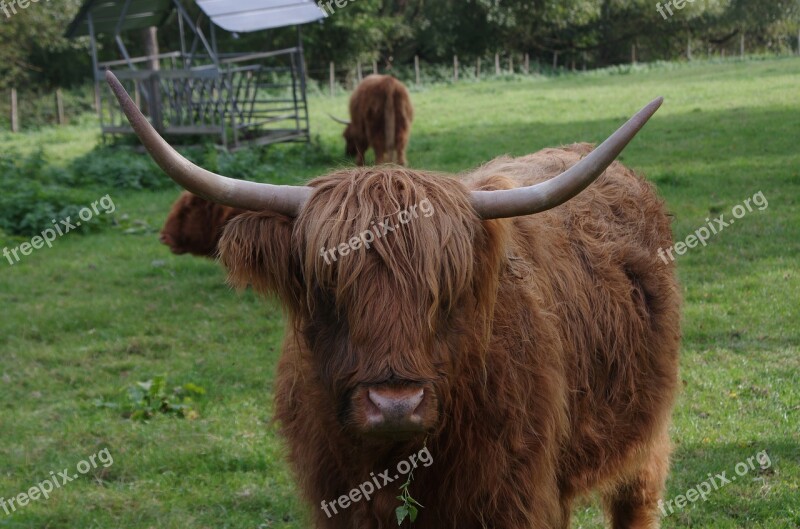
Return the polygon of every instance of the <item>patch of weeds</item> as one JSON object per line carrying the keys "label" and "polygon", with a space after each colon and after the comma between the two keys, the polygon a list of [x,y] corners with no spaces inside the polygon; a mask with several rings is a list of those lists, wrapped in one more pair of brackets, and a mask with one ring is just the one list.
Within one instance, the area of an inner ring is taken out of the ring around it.
{"label": "patch of weeds", "polygon": [[121,409],[123,417],[133,420],[146,421],[160,414],[176,416],[181,418],[194,419],[200,416],[194,406],[196,399],[206,394],[205,389],[191,382],[169,389],[166,376],[157,376],[150,380],[137,383],[127,389],[127,399],[123,404],[100,399],[95,402],[95,406],[112,409]]}

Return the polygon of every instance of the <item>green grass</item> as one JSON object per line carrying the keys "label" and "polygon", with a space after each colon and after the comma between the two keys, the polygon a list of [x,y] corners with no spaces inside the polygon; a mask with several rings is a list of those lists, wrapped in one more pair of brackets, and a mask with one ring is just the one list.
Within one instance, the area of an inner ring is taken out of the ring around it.
{"label": "green grass", "polygon": [[[0,496],[12,496],[107,447],[115,460],[108,469],[99,468],[8,517],[0,509],[0,528],[308,528],[306,508],[298,499],[284,460],[282,447],[271,424],[273,377],[283,329],[280,307],[248,293],[237,295],[225,287],[222,268],[204,259],[172,256],[155,236],[177,191],[137,192],[108,189],[123,225],[140,229],[109,228],[90,235],[70,234],[12,266],[0,261]],[[772,466],[765,471],[754,471],[665,519],[663,527],[787,528],[800,526],[800,193],[800,59],[783,59],[657,68],[625,75],[571,75],[553,79],[513,79],[431,87],[413,92],[417,118],[408,157],[413,167],[460,172],[502,154],[520,155],[563,143],[601,140],[653,96],[664,95],[665,105],[622,158],[654,182],[675,216],[675,240],[682,240],[706,222],[761,191],[768,200],[768,209],[753,211],[700,247],[677,258],[684,294],[683,391],[676,410],[673,439],[676,447],[666,498],[672,499],[716,473],[734,474],[736,464],[766,449]],[[279,182],[297,182],[344,165],[341,131],[324,113],[346,115],[346,96],[310,99],[316,147],[278,146],[265,153]],[[117,411],[94,406],[96,399],[118,400],[128,386],[164,373],[172,386],[191,382],[207,389],[194,420],[159,417],[147,423],[125,420]],[[0,135],[2,149],[24,153],[42,146],[52,163],[63,165],[91,150],[99,138],[93,125],[88,122],[63,129],[45,129],[22,136]],[[577,508],[573,527],[602,528],[602,514],[592,499]],[[16,247],[22,238],[3,242]]]}

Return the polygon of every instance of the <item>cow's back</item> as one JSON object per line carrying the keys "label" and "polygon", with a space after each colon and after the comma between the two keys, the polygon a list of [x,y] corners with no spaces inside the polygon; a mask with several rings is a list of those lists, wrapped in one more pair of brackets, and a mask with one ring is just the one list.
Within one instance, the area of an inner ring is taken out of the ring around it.
{"label": "cow's back", "polygon": [[371,144],[377,141],[387,148],[393,148],[398,132],[410,129],[413,118],[413,110],[408,92],[404,85],[392,76],[372,74],[366,77],[357,87],[350,99],[350,117],[357,131]]}
{"label": "cow's back", "polygon": [[[621,465],[633,464],[632,449],[657,440],[651,438],[669,419],[677,383],[679,341],[680,295],[673,264],[662,261],[657,250],[672,246],[670,219],[653,186],[616,161],[601,177],[580,194],[564,204],[546,212],[514,219],[506,280],[521,282],[540,306],[532,309],[543,311],[557,327],[565,362],[570,431],[564,445],[562,475],[570,477],[567,486],[580,491],[604,480],[606,468],[618,473]],[[470,174],[465,181],[472,187],[516,187],[540,182],[558,175],[591,151],[592,145],[578,144],[559,149],[548,149],[520,158],[499,158]],[[536,345],[527,351],[536,355]]]}

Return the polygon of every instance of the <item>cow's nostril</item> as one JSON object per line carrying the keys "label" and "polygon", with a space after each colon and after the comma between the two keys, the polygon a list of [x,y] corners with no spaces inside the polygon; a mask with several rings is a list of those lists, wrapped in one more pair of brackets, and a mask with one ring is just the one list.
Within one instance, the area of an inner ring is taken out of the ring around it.
{"label": "cow's nostril", "polygon": [[422,421],[422,417],[416,413],[422,405],[425,395],[424,389],[420,387],[405,388],[373,387],[367,391],[367,418],[370,425],[381,429],[398,430],[413,428],[420,425]]}

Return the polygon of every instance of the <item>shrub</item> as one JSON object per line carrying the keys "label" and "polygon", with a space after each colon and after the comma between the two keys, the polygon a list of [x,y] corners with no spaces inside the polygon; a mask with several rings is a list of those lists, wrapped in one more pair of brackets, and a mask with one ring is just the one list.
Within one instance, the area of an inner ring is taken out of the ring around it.
{"label": "shrub", "polygon": [[100,147],[73,161],[69,168],[71,183],[78,186],[93,186],[117,189],[159,189],[173,186],[172,182],[156,165],[146,154],[136,152],[131,149],[120,147],[105,146]]}
{"label": "shrub", "polygon": [[[5,191],[0,196],[0,230],[10,235],[32,236],[51,226],[54,219],[59,220],[70,216],[75,219],[79,210],[96,198],[86,191],[72,189],[61,185],[70,179],[65,171],[48,166],[41,150],[26,157],[20,157],[13,153],[0,155],[0,183]],[[96,223],[86,224],[88,228]],[[105,217],[98,217],[98,222]]]}

